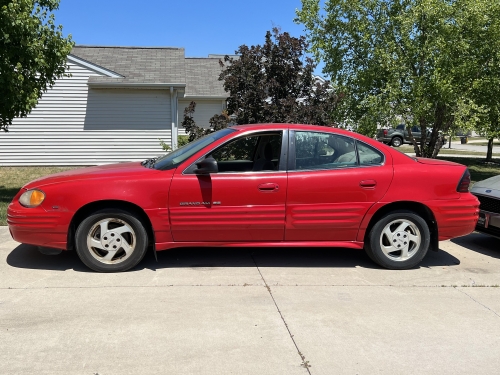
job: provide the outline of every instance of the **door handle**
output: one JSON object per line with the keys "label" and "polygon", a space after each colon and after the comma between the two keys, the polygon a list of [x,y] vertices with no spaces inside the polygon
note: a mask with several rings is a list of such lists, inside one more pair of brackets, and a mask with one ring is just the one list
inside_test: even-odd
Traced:
{"label": "door handle", "polygon": [[267,192],[274,191],[278,191],[280,186],[274,183],[263,183],[258,186],[258,189],[262,191],[269,191]]}
{"label": "door handle", "polygon": [[377,183],[375,180],[363,180],[358,184],[363,188],[375,188],[375,187]]}

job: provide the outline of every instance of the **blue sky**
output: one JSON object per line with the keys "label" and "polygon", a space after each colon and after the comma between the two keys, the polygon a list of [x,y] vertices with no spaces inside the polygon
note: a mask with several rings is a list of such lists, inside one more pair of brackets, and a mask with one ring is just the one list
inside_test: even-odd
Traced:
{"label": "blue sky", "polygon": [[188,1],[156,0],[131,1],[127,0],[61,0],[59,10],[55,12],[57,24],[63,24],[64,34],[72,34],[74,40],[77,44],[92,45],[145,46],[158,46],[185,47],[186,57],[205,57],[210,53],[231,54],[242,44],[262,44],[266,31],[277,25],[294,36],[303,34],[303,26],[294,24],[295,9],[301,7],[301,0],[192,0]]}
{"label": "blue sky", "polygon": [[[303,26],[294,23],[295,9],[301,8],[301,0],[183,0],[141,0],[137,1],[123,0],[61,0],[59,9],[55,12],[56,24],[62,24],[64,35],[71,34],[75,43],[83,45],[130,46],[149,46],[184,47],[186,57],[206,57],[210,54],[233,54],[242,43],[248,45],[263,44],[266,31],[276,26],[294,36],[304,35]],[[318,66],[315,74],[321,74],[321,70]]]}

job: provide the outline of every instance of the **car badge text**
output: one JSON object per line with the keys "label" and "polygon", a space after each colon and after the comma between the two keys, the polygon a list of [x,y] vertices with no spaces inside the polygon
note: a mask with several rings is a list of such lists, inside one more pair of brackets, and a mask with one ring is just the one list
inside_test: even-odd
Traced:
{"label": "car badge text", "polygon": [[214,205],[221,205],[221,202],[219,201],[216,201],[212,202],[180,202],[180,206],[199,206],[203,205],[207,206]]}

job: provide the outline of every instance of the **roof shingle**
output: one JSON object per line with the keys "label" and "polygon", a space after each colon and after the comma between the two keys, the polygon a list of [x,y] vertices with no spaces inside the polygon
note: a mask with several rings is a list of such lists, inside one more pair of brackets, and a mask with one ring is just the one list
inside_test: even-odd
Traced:
{"label": "roof shingle", "polygon": [[187,82],[186,95],[201,96],[206,96],[210,95],[217,96],[228,96],[223,87],[223,82],[218,80],[221,72],[221,68],[219,64],[219,59],[215,58],[185,58],[186,68],[186,80]]}
{"label": "roof shingle", "polygon": [[159,47],[114,47],[92,46],[75,46],[71,54],[86,61],[119,74],[124,78],[98,77],[91,77],[90,81],[94,83],[149,84],[186,84],[186,95],[197,96],[228,96],[223,87],[223,83],[218,80],[221,71],[218,58],[185,58],[185,48]]}

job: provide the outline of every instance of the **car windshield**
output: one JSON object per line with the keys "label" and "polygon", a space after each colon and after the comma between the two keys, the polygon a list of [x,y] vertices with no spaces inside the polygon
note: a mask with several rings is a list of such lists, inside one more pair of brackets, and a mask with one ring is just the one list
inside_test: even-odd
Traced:
{"label": "car windshield", "polygon": [[201,138],[189,143],[182,147],[157,159],[153,167],[155,169],[164,170],[174,168],[205,147],[210,144],[235,131],[234,129],[226,128],[207,135]]}

